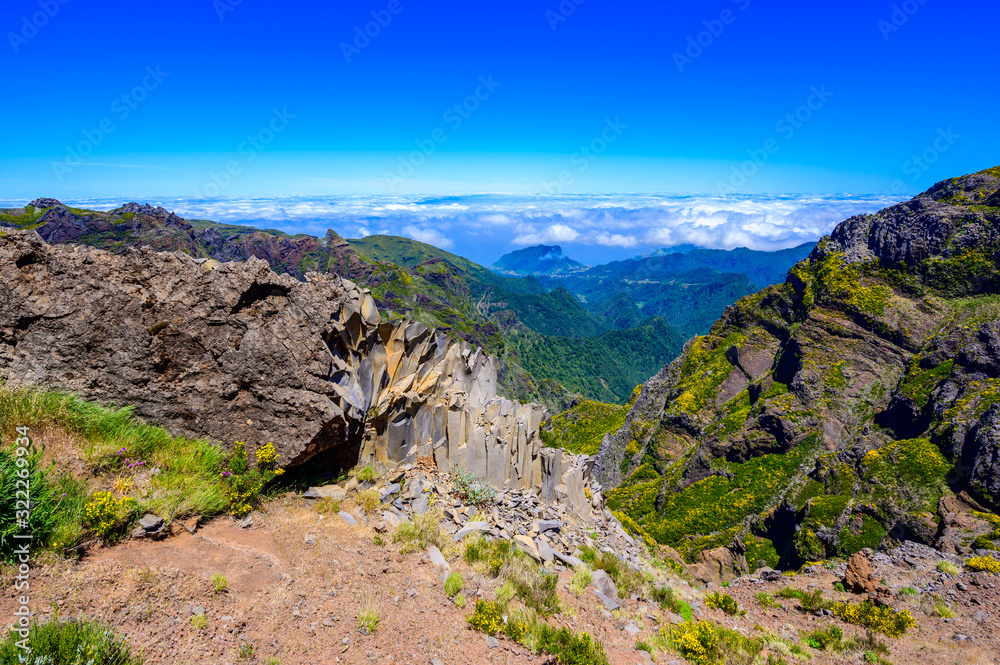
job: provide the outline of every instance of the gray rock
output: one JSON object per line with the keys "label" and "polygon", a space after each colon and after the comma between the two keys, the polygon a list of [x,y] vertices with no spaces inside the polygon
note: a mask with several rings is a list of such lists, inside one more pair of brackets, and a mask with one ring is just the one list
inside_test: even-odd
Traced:
{"label": "gray rock", "polygon": [[632,622],[630,622],[624,627],[624,631],[629,633],[631,636],[635,637],[642,633],[642,630]]}
{"label": "gray rock", "polygon": [[311,534],[306,534],[304,537],[304,543],[310,545],[314,547],[317,545],[317,539],[315,535]]}
{"label": "gray rock", "polygon": [[759,569],[756,573],[760,579],[766,582],[771,582],[780,581],[783,577],[782,573],[771,568],[766,567]]}
{"label": "gray rock", "polygon": [[337,514],[343,521],[351,525],[357,525],[357,521],[354,516],[349,513],[345,511],[341,511]]}
{"label": "gray rock", "polygon": [[611,612],[617,609],[621,606],[613,599],[600,591],[595,589],[594,592],[595,594],[602,602],[606,611]]}
{"label": "gray rock", "polygon": [[458,542],[468,535],[476,533],[481,533],[489,531],[491,526],[486,522],[469,522],[453,535],[453,541]]}
{"label": "gray rock", "polygon": [[485,636],[485,641],[488,648],[492,649],[500,647],[500,643],[497,639],[492,636]]}
{"label": "gray rock", "polygon": [[432,564],[436,567],[449,571],[451,570],[450,565],[436,546],[430,545],[428,548],[428,555]]}
{"label": "gray rock", "polygon": [[535,530],[539,533],[543,533],[547,531],[555,531],[564,526],[564,522],[557,520],[536,520],[534,526]]}
{"label": "gray rock", "polygon": [[387,486],[380,491],[380,498],[382,502],[386,502],[396,493],[400,491],[400,485],[396,483]]}
{"label": "gray rock", "polygon": [[541,539],[536,539],[535,543],[540,557],[541,557],[542,561],[549,562],[553,561],[554,557],[554,552],[547,542]]}
{"label": "gray rock", "polygon": [[328,486],[314,487],[309,488],[302,496],[307,499],[313,499],[328,498],[338,502],[343,501],[347,498],[347,491],[343,488],[337,485],[326,485]]}
{"label": "gray rock", "polygon": [[618,599],[619,595],[616,585],[604,570],[595,570],[592,576],[592,586],[602,594],[611,598]]}
{"label": "gray rock", "polygon": [[417,514],[424,514],[427,510],[429,503],[429,498],[425,495],[422,494],[414,500],[411,506],[414,513]]}
{"label": "gray rock", "polygon": [[154,533],[162,530],[164,523],[164,519],[153,514],[145,514],[138,522],[139,526],[147,533]]}
{"label": "gray rock", "polygon": [[401,523],[399,518],[393,513],[389,511],[383,511],[382,516],[383,520],[389,528],[397,528]]}
{"label": "gray rock", "polygon": [[583,561],[576,557],[569,555],[563,554],[557,550],[554,550],[554,556],[561,561],[572,568],[576,568],[583,565]]}

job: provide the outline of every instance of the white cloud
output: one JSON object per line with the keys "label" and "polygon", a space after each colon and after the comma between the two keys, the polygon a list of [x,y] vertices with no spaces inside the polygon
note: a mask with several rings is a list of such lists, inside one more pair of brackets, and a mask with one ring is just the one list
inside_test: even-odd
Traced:
{"label": "white cloud", "polygon": [[443,249],[447,249],[454,246],[454,242],[449,238],[437,231],[433,229],[420,228],[411,224],[403,229],[403,233],[414,239]]}
{"label": "white cloud", "polygon": [[[384,196],[271,197],[200,199],[193,198],[147,199],[143,201],[172,210],[182,216],[322,236],[328,227],[347,235],[365,236],[371,232],[403,235],[463,254],[504,253],[519,246],[559,243],[623,249],[660,247],[689,243],[711,248],[729,249],[741,246],[762,250],[778,249],[816,240],[850,215],[873,212],[898,201],[884,196],[828,195],[793,195],[771,196],[745,195],[582,195],[548,196],[488,194],[463,196],[428,197],[412,195]],[[125,200],[91,199],[65,202],[82,206],[107,210],[121,205]]]}

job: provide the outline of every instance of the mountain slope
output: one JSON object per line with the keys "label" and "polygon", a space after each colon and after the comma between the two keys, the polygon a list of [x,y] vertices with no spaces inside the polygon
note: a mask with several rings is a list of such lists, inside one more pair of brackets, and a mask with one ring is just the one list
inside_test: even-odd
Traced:
{"label": "mountain slope", "polygon": [[543,275],[538,278],[548,287],[563,286],[583,300],[587,308],[620,328],[630,327],[652,316],[662,316],[685,337],[705,333],[726,308],[741,297],[754,293],[758,288],[781,282],[789,268],[809,254],[814,244],[805,244],[798,247],[774,252],[755,251],[744,248],[729,250],[692,249],[687,252],[656,253],[645,257],[613,262],[566,274]]}
{"label": "mountain slope", "polygon": [[908,202],[844,221],[789,273],[787,279],[729,307],[707,335],[690,340],[679,358],[644,385],[622,428],[603,440],[595,471],[608,490],[609,506],[634,520],[634,530],[677,548],[691,561],[710,548],[727,547],[736,568],[760,564],[792,566],[908,538],[957,553],[1000,547],[1000,522],[981,511],[1000,507],[1000,168],[940,183]]}

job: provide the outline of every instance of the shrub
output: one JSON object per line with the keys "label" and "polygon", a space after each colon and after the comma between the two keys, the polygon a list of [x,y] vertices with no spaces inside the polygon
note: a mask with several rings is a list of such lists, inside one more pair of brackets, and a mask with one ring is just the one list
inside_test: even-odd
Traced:
{"label": "shrub", "polygon": [[653,586],[651,592],[651,596],[659,605],[661,609],[670,611],[681,616],[686,621],[690,622],[692,618],[692,608],[678,596],[674,588],[667,586],[659,587]]}
{"label": "shrub", "polygon": [[876,604],[870,601],[866,600],[859,603],[834,603],[832,608],[836,616],[848,623],[862,626],[876,632],[883,633],[891,637],[900,637],[910,628],[915,627],[916,623],[908,610],[897,611],[890,607]]}
{"label": "shrub", "polygon": [[215,593],[220,593],[225,592],[228,588],[228,581],[226,576],[220,573],[216,573],[211,576],[210,580]]}
{"label": "shrub", "polygon": [[443,546],[440,522],[442,515],[440,511],[428,511],[422,514],[414,514],[412,520],[402,521],[392,534],[392,542],[397,543],[403,543],[401,550],[402,554],[426,550],[429,545]]}
{"label": "shrub", "polygon": [[[117,665],[141,665],[143,660],[133,653],[128,643],[110,628],[100,623],[83,620],[65,624],[55,620],[45,624],[31,624],[27,640],[32,649],[33,663],[59,665],[86,665],[90,663],[107,663]],[[20,662],[19,657],[23,652],[14,644],[24,638],[12,631],[0,645],[0,664],[13,665]]]}
{"label": "shrub", "polygon": [[446,579],[444,587],[445,588],[445,592],[449,597],[457,594],[464,588],[464,582],[460,573],[452,572]]}
{"label": "shrub", "polygon": [[921,604],[921,608],[927,615],[942,618],[953,618],[957,615],[939,595],[929,595],[922,599]]}
{"label": "shrub", "polygon": [[247,643],[242,643],[239,650],[239,658],[246,660],[252,659],[256,653],[256,648],[253,644]]}
{"label": "shrub", "polygon": [[1000,573],[1000,561],[988,556],[975,556],[965,561],[965,565],[972,571],[983,571],[995,574]]}
{"label": "shrub", "polygon": [[842,593],[846,592],[846,588],[842,582],[838,581],[839,582],[835,582],[833,586],[835,591],[841,592]]}
{"label": "shrub", "polygon": [[777,592],[776,596],[779,598],[788,599],[801,599],[806,593],[794,587],[789,586]]}
{"label": "shrub", "polygon": [[[0,558],[8,562],[12,560],[13,550],[21,544],[10,537],[17,533],[29,533],[33,536],[31,544],[46,542],[55,525],[52,495],[49,485],[48,472],[41,467],[40,451],[31,446],[13,446],[9,449],[0,449]],[[30,489],[31,511],[27,513],[28,507],[23,491],[26,484]],[[18,489],[23,493],[18,495]]]}
{"label": "shrub", "polygon": [[587,633],[575,633],[566,627],[554,628],[546,624],[542,624],[536,636],[538,643],[536,651],[550,654],[556,657],[559,663],[566,665],[607,665],[609,661],[602,644],[596,641]]}
{"label": "shrub", "polygon": [[762,607],[766,609],[776,606],[776,602],[774,596],[767,592],[762,591],[755,594],[755,598]]}
{"label": "shrub", "polygon": [[938,571],[948,574],[953,575],[959,574],[960,570],[957,565],[947,561],[939,561],[936,567]]}
{"label": "shrub", "polygon": [[91,496],[84,508],[84,524],[97,535],[107,540],[120,536],[136,513],[136,501],[130,497],[115,498],[110,492],[97,492]]}
{"label": "shrub", "polygon": [[465,561],[478,569],[482,574],[501,579],[525,605],[544,615],[549,615],[559,610],[559,603],[556,591],[559,576],[545,573],[537,563],[515,547],[510,541],[477,539],[467,542],[464,554]]}
{"label": "shrub", "polygon": [[713,665],[719,661],[719,642],[713,624],[707,621],[701,621],[697,623],[686,623],[661,629],[661,635],[672,649],[682,656],[696,665]]}
{"label": "shrub", "polygon": [[579,596],[588,588],[591,583],[593,578],[592,571],[586,567],[582,567],[576,571],[573,578],[569,584],[569,589],[574,595]]}
{"label": "shrub", "polygon": [[728,615],[733,616],[737,615],[741,616],[746,614],[746,610],[741,610],[736,600],[728,594],[717,592],[711,592],[706,597],[705,603],[707,607],[720,609]]}
{"label": "shrub", "polygon": [[260,470],[273,470],[276,465],[276,461],[279,456],[273,444],[270,442],[256,450],[257,465]]}
{"label": "shrub", "polygon": [[491,601],[477,600],[473,614],[468,619],[469,626],[475,630],[490,635],[495,635],[499,632],[503,622],[502,618],[504,607],[498,601]]}
{"label": "shrub", "polygon": [[197,614],[191,616],[190,621],[193,627],[200,630],[207,628],[207,617],[203,614]]}
{"label": "shrub", "polygon": [[379,492],[374,489],[369,489],[359,493],[357,496],[357,502],[362,508],[366,514],[371,514],[380,506],[381,502]]}
{"label": "shrub", "polygon": [[823,597],[823,593],[821,589],[816,589],[811,592],[803,592],[799,598],[801,609],[806,612],[813,612],[820,609],[830,609],[833,603]]}
{"label": "shrub", "polygon": [[836,626],[827,626],[803,635],[804,642],[814,649],[822,651],[842,651],[843,630]]}
{"label": "shrub", "polygon": [[496,489],[483,480],[462,469],[455,469],[452,473],[452,480],[456,495],[465,503],[482,507],[491,502],[496,494]]}
{"label": "shrub", "polygon": [[377,477],[374,467],[371,465],[367,465],[357,471],[357,479],[359,483],[370,483],[375,481]]}
{"label": "shrub", "polygon": [[380,614],[377,608],[372,605],[366,605],[359,610],[357,618],[358,618],[359,627],[364,629],[371,633],[375,631],[380,621]]}

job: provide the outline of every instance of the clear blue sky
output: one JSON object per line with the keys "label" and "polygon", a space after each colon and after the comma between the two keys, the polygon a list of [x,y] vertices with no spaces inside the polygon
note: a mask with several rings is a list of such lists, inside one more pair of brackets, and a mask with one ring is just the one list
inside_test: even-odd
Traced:
{"label": "clear blue sky", "polygon": [[[942,178],[1000,163],[997,27],[1000,10],[995,2],[903,2],[767,3],[757,0],[654,3],[629,0],[540,1],[340,0],[336,2],[182,1],[7,0],[0,9],[3,140],[0,150],[0,198],[115,196],[274,195],[342,193],[497,192],[818,192],[888,193],[895,184],[911,194]],[[374,16],[390,19],[367,44],[354,37]],[[66,147],[82,143],[90,155],[62,170],[52,162],[74,162]],[[754,155],[745,181],[731,171]],[[933,164],[910,161],[926,151]],[[234,163],[230,179],[218,174]],[[579,151],[589,143],[593,160]],[[798,111],[799,122],[781,121]]]}

